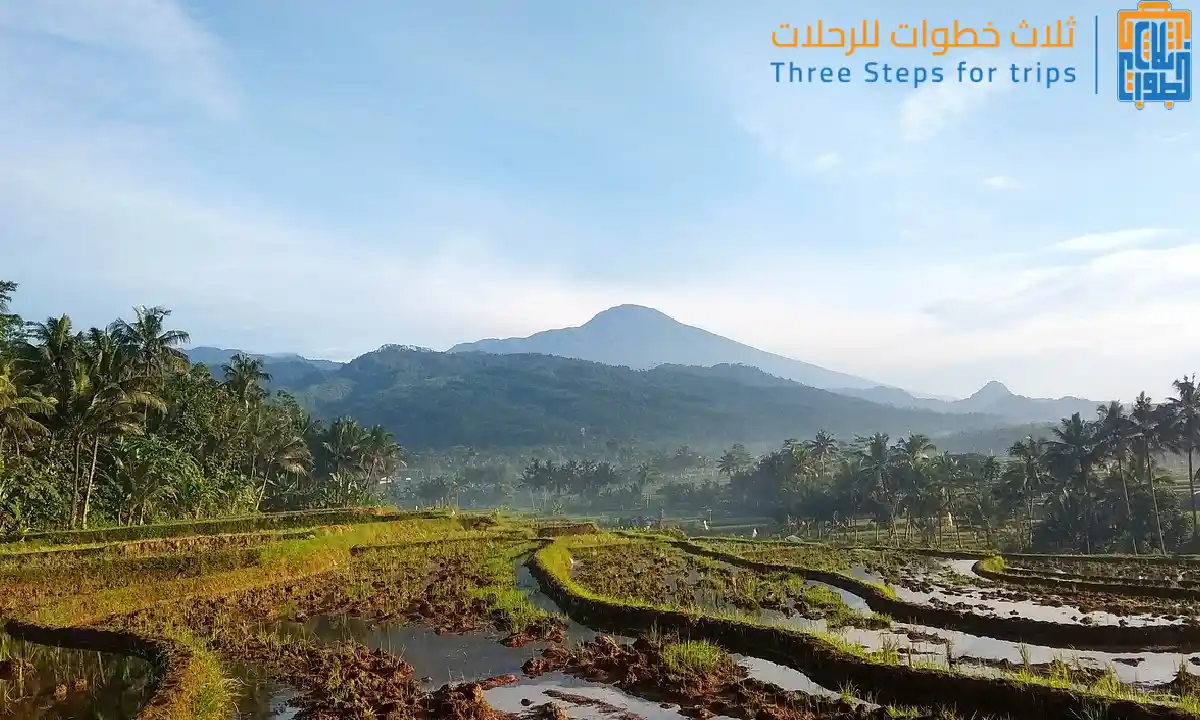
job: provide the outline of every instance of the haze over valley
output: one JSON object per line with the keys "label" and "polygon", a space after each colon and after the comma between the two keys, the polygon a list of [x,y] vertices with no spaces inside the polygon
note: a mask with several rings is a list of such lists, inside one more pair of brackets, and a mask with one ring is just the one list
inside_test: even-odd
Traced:
{"label": "haze over valley", "polygon": [[[269,388],[291,392],[320,417],[347,415],[386,426],[413,447],[511,447],[586,443],[587,436],[714,447],[732,441],[760,447],[825,430],[846,437],[874,432],[930,434],[951,450],[1003,453],[1015,438],[1076,412],[1091,418],[1100,402],[1075,398],[1036,399],[1017,396],[995,381],[965,400],[925,398],[809,363],[769,353],[676,321],[653,308],[624,304],[604,311],[578,327],[546,330],[526,338],[492,339],[454,345],[446,353],[391,344],[343,364],[286,353],[259,356],[271,378]],[[188,351],[191,359],[218,369],[239,350],[198,347]]]}

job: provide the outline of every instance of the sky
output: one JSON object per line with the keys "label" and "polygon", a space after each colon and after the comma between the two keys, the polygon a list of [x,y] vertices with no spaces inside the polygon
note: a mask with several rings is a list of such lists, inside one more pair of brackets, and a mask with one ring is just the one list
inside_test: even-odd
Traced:
{"label": "sky", "polygon": [[[662,1],[655,3],[530,0],[208,2],[197,0],[0,0],[0,277],[21,283],[14,308],[31,320],[68,312],[79,326],[102,325],[142,304],[167,306],[196,344],[347,359],[390,342],[443,349],[459,342],[578,325],[608,306],[633,302],[763,349],[921,392],[965,396],[994,378],[1025,395],[1131,399],[1141,389],[1161,398],[1173,379],[1200,368],[1200,204],[1195,201],[1199,103],[1135,108],[1115,100],[1115,17],[1120,4],[1051,2],[891,3]],[[1078,21],[1075,48],[956,48],[937,58],[927,49],[778,48],[769,35],[781,26],[921,23],[1036,27],[1072,16]],[[864,82],[868,62],[944,68],[948,82],[918,86]],[[850,83],[776,83],[772,62],[851,68]],[[1012,64],[1077,68],[1075,84],[1011,83]],[[999,70],[991,83],[952,82],[959,61]],[[1093,90],[1093,14],[1100,12],[1100,95]]]}

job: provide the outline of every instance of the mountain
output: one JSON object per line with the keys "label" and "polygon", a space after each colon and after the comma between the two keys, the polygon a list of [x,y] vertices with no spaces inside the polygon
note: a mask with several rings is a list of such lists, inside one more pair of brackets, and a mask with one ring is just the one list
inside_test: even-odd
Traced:
{"label": "mountain", "polygon": [[226,349],[204,346],[198,346],[184,351],[191,362],[204,364],[214,368],[226,364],[234,355],[242,354],[268,362],[303,362],[318,370],[326,371],[335,370],[345,363],[323,359],[306,358],[295,353],[282,353],[260,354],[250,353],[237,349]]}
{"label": "mountain", "polygon": [[396,346],[387,346],[359,357],[310,384],[289,388],[304,406],[326,419],[349,414],[362,424],[383,424],[407,447],[414,449],[460,446],[503,448],[549,445],[579,446],[588,442],[621,439],[647,443],[672,442],[704,446],[764,442],[777,443],[789,437],[809,437],[822,428],[844,438],[879,431],[898,436],[915,430],[939,437],[962,430],[980,430],[998,425],[998,418],[982,415],[955,415],[881,405],[803,385],[745,366],[724,364],[711,367],[661,365],[648,371],[544,354],[494,354],[479,352],[440,352]]}
{"label": "mountain", "polygon": [[929,410],[950,413],[982,413],[999,417],[1009,423],[1035,423],[1058,420],[1077,412],[1086,418],[1092,418],[1101,402],[1070,396],[1054,399],[1032,398],[1014,394],[1000,381],[991,381],[966,399],[950,401],[915,397],[903,390],[880,386],[865,389],[855,388],[836,388],[835,392],[871,401],[905,408]]}
{"label": "mountain", "polygon": [[1077,412],[1086,418],[1094,417],[1101,402],[1070,396],[1053,399],[1032,398],[1014,394],[1003,384],[997,381],[991,381],[978,391],[967,398],[951,403],[956,411],[993,414],[1012,419],[1019,417],[1032,421],[1045,420],[1057,420],[1061,418],[1068,417]]}
{"label": "mountain", "polygon": [[636,305],[620,305],[601,312],[582,326],[543,331],[525,338],[489,339],[455,345],[449,353],[478,352],[497,354],[522,354],[532,353],[587,360],[637,369],[648,369],[664,364],[695,366],[712,366],[720,364],[738,364],[756,367],[769,374],[817,388],[869,388],[880,384],[875,382],[761,350],[699,328],[683,324],[655,309]]}
{"label": "mountain", "polygon": [[267,384],[269,390],[306,386],[318,382],[328,374],[342,367],[344,363],[321,359],[306,358],[294,353],[254,354],[235,349],[226,349],[202,346],[184,350],[191,362],[206,365],[215,376],[220,376],[222,366],[228,364],[233,355],[244,354],[263,361],[265,371],[272,376]]}

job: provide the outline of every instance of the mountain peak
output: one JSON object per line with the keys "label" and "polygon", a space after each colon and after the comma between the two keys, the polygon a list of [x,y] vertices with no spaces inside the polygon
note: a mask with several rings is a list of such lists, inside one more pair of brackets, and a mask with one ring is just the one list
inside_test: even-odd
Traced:
{"label": "mountain peak", "polygon": [[530,353],[581,359],[612,365],[621,365],[636,369],[647,369],[666,364],[706,367],[723,364],[738,364],[751,366],[771,375],[819,388],[842,387],[872,387],[878,383],[764,351],[681,322],[654,308],[633,304],[622,304],[601,311],[581,326],[541,331],[525,338],[491,339],[456,345],[449,352],[484,352],[497,354]]}
{"label": "mountain peak", "polygon": [[984,385],[981,389],[969,397],[975,399],[997,399],[1005,397],[1013,396],[1013,393],[1001,382],[993,380]]}
{"label": "mountain peak", "polygon": [[588,321],[588,325],[598,322],[657,321],[675,322],[673,318],[658,310],[650,307],[633,304],[623,304],[611,307],[598,313]]}

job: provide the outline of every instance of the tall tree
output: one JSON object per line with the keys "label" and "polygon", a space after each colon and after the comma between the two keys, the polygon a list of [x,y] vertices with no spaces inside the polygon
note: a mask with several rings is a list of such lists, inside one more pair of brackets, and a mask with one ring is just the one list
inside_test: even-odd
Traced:
{"label": "tall tree", "polygon": [[1155,528],[1160,552],[1166,555],[1166,550],[1154,478],[1154,456],[1168,445],[1164,429],[1171,421],[1165,408],[1157,408],[1143,391],[1137,397],[1130,417],[1133,425],[1132,441],[1135,454],[1139,456],[1153,506]]}
{"label": "tall tree", "polygon": [[12,281],[0,280],[0,353],[4,353],[10,345],[17,340],[21,324],[21,318],[17,315],[10,312],[10,306],[13,295],[18,288],[18,284]]}
{"label": "tall tree", "polygon": [[744,445],[740,443],[736,443],[720,457],[717,464],[718,471],[725,475],[730,481],[737,472],[745,469],[751,463],[751,458]]}
{"label": "tall tree", "polygon": [[1186,455],[1192,524],[1192,535],[1194,540],[1200,530],[1198,523],[1195,478],[1194,455],[1200,448],[1200,392],[1193,376],[1186,376],[1172,382],[1177,396],[1166,402],[1166,410],[1170,426],[1170,441],[1173,447]]}
{"label": "tall tree", "polygon": [[1095,424],[1082,419],[1079,413],[1075,413],[1069,418],[1063,419],[1058,426],[1052,429],[1052,439],[1046,443],[1046,452],[1052,472],[1060,482],[1063,490],[1073,490],[1078,493],[1087,510],[1085,537],[1088,553],[1092,551],[1095,512],[1090,493],[1092,472],[1097,455]]}
{"label": "tall tree", "polygon": [[135,319],[132,323],[118,319],[111,328],[112,335],[136,361],[145,372],[157,378],[163,378],[168,372],[186,370],[189,364],[187,356],[179,347],[190,342],[190,336],[186,331],[166,329],[166,320],[172,312],[160,306],[150,307],[140,306],[135,309]]}
{"label": "tall tree", "polygon": [[[1126,475],[1126,465],[1134,432],[1134,426],[1120,401],[1112,401],[1107,404],[1098,406],[1097,447],[1098,455],[1115,460],[1122,489],[1126,515],[1125,525],[1130,528],[1134,517],[1131,503]],[[1130,538],[1134,554],[1138,553],[1136,533],[1130,532]]]}
{"label": "tall tree", "polygon": [[1006,465],[1003,476],[1006,484],[1016,497],[1025,502],[1027,513],[1028,542],[1031,547],[1033,543],[1033,511],[1035,498],[1044,490],[1045,474],[1043,464],[1044,447],[1042,441],[1031,436],[1013,443],[1009,450],[1012,461]]}
{"label": "tall tree", "polygon": [[6,447],[11,444],[17,457],[21,455],[21,444],[33,437],[48,434],[48,429],[37,420],[37,416],[47,414],[53,410],[53,401],[36,394],[32,394],[23,387],[18,376],[18,372],[12,360],[0,357],[0,468],[2,468]]}
{"label": "tall tree", "polygon": [[262,399],[266,395],[265,386],[271,379],[271,375],[265,370],[265,364],[261,358],[254,358],[244,354],[237,354],[232,357],[229,363],[222,366],[225,380],[225,384],[246,407]]}

